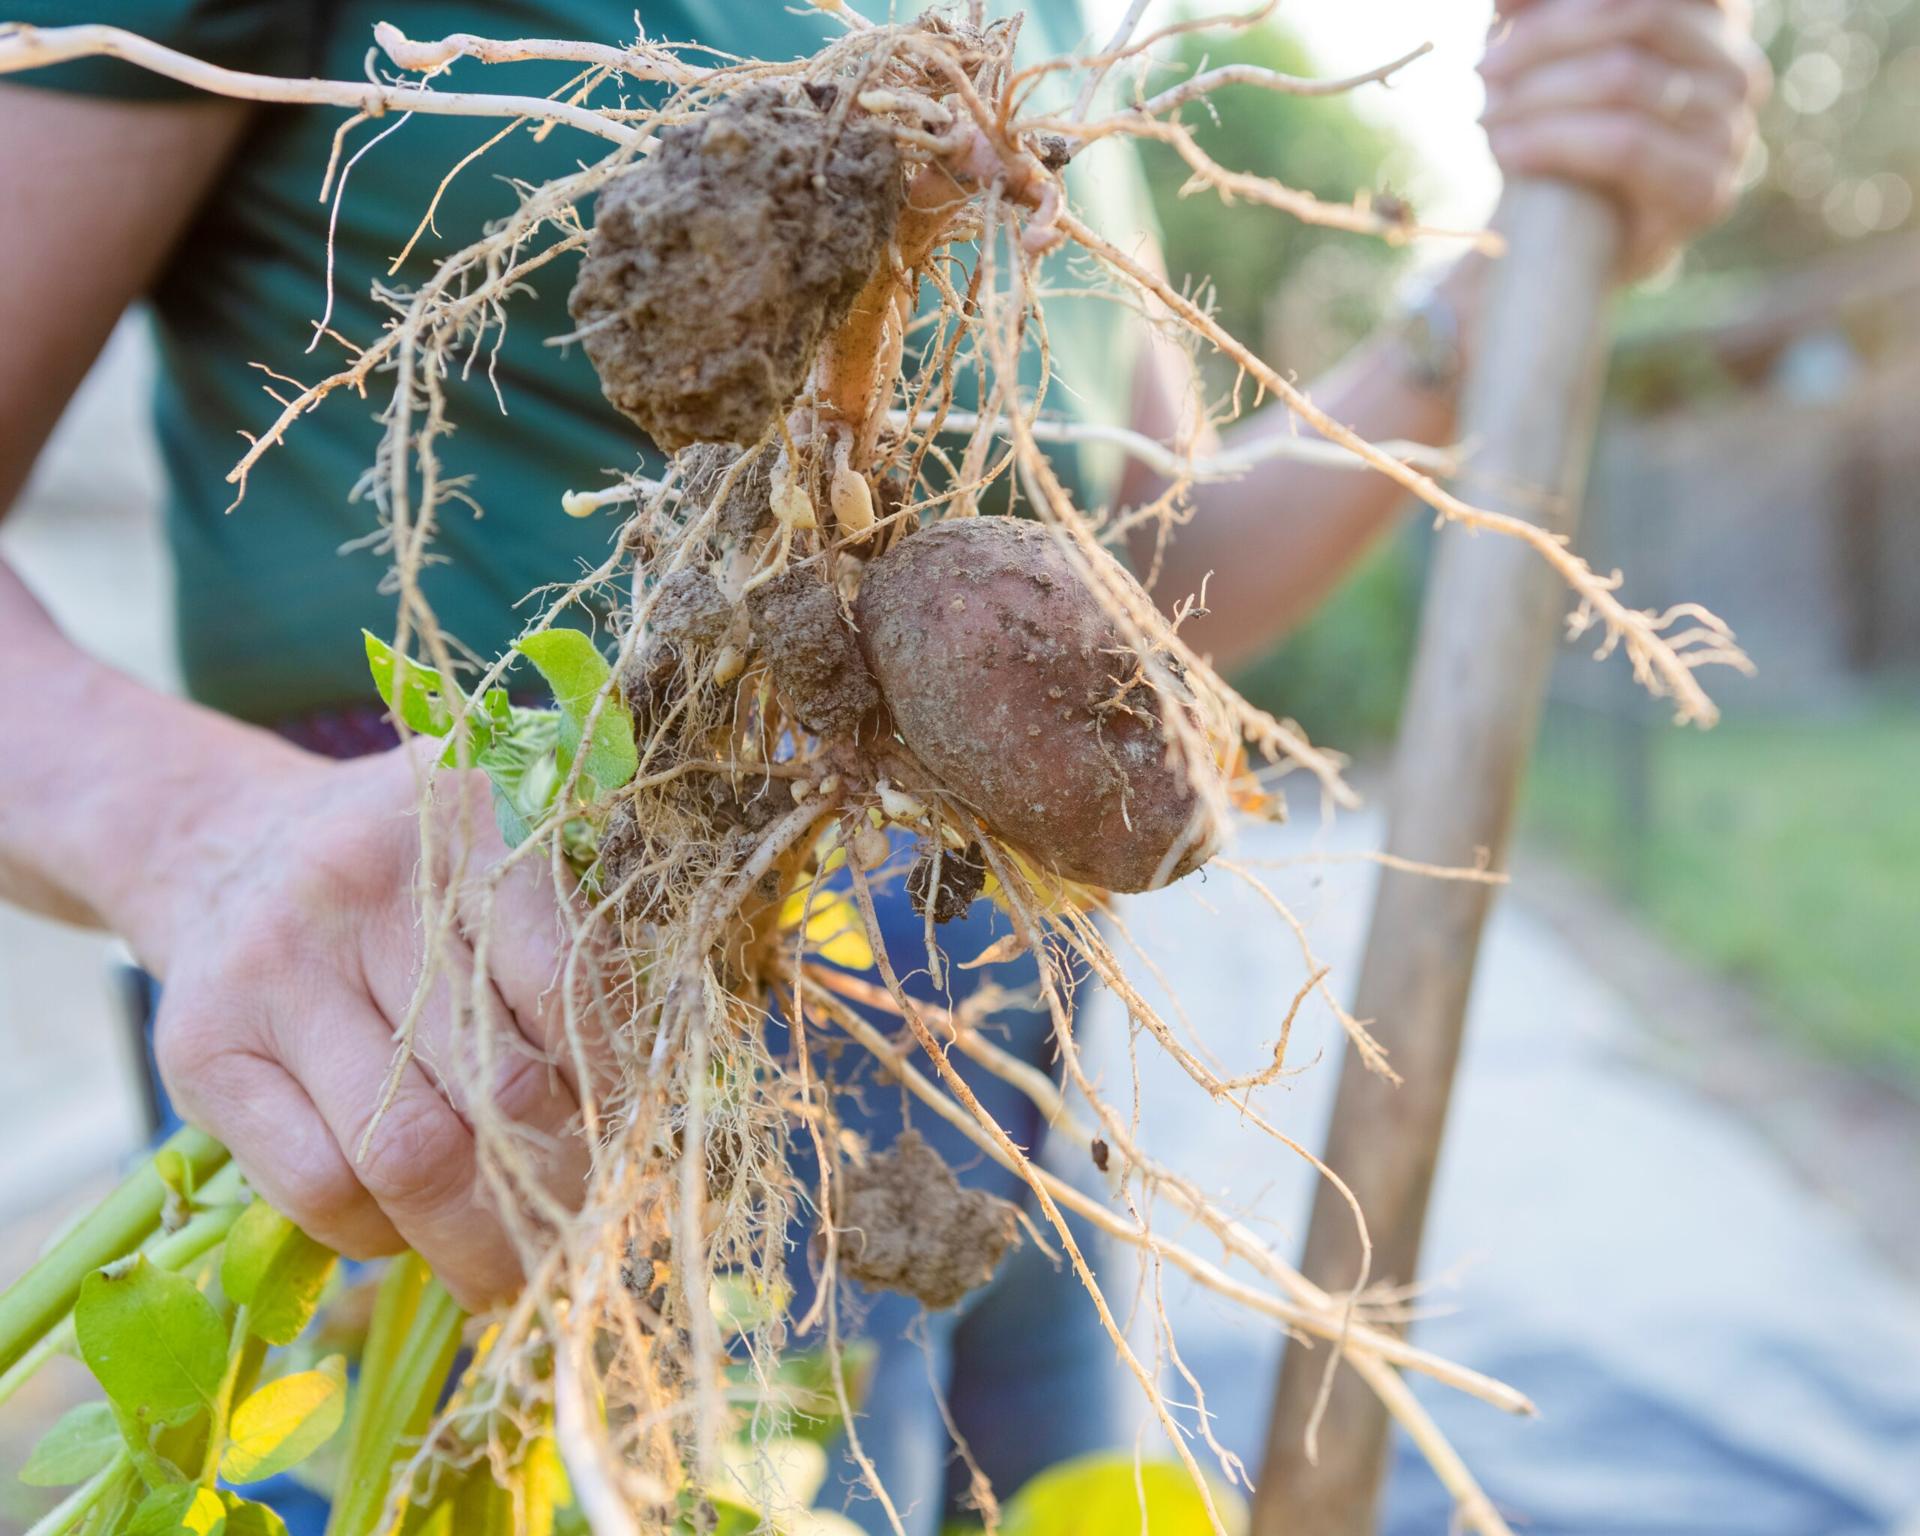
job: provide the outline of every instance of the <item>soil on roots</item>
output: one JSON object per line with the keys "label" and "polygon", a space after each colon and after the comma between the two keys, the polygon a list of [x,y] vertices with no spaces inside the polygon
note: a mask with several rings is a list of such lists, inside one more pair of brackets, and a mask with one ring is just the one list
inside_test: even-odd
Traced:
{"label": "soil on roots", "polygon": [[906,1129],[888,1152],[871,1156],[864,1167],[846,1166],[835,1179],[834,1214],[842,1272],[866,1286],[910,1294],[932,1309],[949,1307],[989,1279],[1018,1234],[1015,1206],[982,1191],[963,1189],[949,1168],[917,1132]]}
{"label": "soil on roots", "polygon": [[699,442],[755,443],[799,392],[824,335],[841,321],[887,248],[901,205],[901,157],[885,129],[864,118],[837,122],[795,83],[745,89],[689,123],[663,130],[654,156],[600,193],[590,248],[571,295],[570,309],[607,398],[669,453]]}
{"label": "soil on roots", "polygon": [[936,924],[945,924],[964,916],[984,889],[987,872],[984,856],[977,844],[969,844],[963,851],[944,847],[939,851],[937,874],[935,852],[931,845],[922,847],[908,873],[907,888],[915,914],[926,915],[930,908]]}
{"label": "soil on roots", "polygon": [[747,600],[753,639],[764,656],[775,685],[792,716],[817,735],[829,739],[852,739],[867,716],[879,706],[881,696],[836,593],[813,570],[794,566],[751,592]]}

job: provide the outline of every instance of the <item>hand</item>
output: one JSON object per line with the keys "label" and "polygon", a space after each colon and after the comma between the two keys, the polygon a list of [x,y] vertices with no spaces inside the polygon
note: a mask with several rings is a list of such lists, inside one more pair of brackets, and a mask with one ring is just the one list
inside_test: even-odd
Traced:
{"label": "hand", "polygon": [[[519,1153],[559,1202],[578,1204],[588,1164],[558,992],[563,933],[544,861],[517,864],[497,887],[485,981],[473,989],[472,927],[482,873],[505,857],[480,774],[436,772],[433,811],[443,867],[466,861],[442,951],[447,964],[413,1025],[413,1050],[386,1097],[427,944],[414,887],[421,860],[415,756],[404,749],[343,765],[272,745],[250,759],[227,793],[200,797],[203,810],[182,815],[161,845],[169,871],[132,927],[134,941],[164,979],[155,1048],[168,1091],[188,1119],[225,1142],[254,1186],[313,1237],[357,1259],[414,1247],[469,1309],[503,1298],[520,1284],[519,1264],[479,1158],[473,1124],[484,1113],[517,1123]],[[473,990],[479,1000],[457,1023],[453,997]]]}
{"label": "hand", "polygon": [[1498,0],[1498,17],[1481,69],[1488,95],[1483,119],[1493,152],[1505,174],[1560,177],[1599,188],[1616,198],[1625,216],[1625,276],[1640,276],[1658,269],[1687,241],[1725,217],[1735,200],[1738,175],[1756,131],[1755,111],[1772,83],[1765,56],[1749,35],[1750,0]]}

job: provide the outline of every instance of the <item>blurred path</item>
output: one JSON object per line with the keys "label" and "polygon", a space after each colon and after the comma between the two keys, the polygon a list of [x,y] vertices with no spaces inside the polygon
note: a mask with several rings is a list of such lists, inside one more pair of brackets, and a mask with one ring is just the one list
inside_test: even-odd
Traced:
{"label": "blurred path", "polygon": [[[0,526],[0,549],[66,629],[88,648],[156,686],[174,687],[171,638],[165,620],[165,566],[157,519],[159,466],[145,411],[151,361],[143,329],[124,322],[62,422],[20,503]],[[140,1101],[117,989],[118,947],[101,937],[32,918],[0,904],[0,1046],[9,1067],[0,1077],[0,1225],[10,1224],[113,1165],[136,1145],[140,1132]],[[9,1236],[0,1252],[0,1274],[10,1274],[27,1260]]]}
{"label": "blurred path", "polygon": [[[1810,1194],[1766,1141],[1716,1103],[1650,1068],[1646,1034],[1620,995],[1510,892],[1490,923],[1426,1246],[1432,1316],[1418,1327],[1421,1343],[1515,1383],[1540,1403],[1542,1420],[1525,1424],[1443,1391],[1422,1393],[1499,1505],[1527,1532],[1822,1536],[1895,1530],[1920,1514],[1920,1301],[1836,1210]],[[1236,1074],[1268,1062],[1279,1019],[1308,972],[1287,929],[1243,884],[1218,870],[1166,892],[1126,902],[1124,920],[1181,998],[1202,1042]],[[1225,1194],[1289,1256],[1299,1252],[1311,1191],[1307,1169],[1171,1070],[1154,1070],[1140,1090],[1145,1135],[1161,1157]],[[1169,1281],[1167,1298],[1182,1353],[1204,1385],[1222,1437],[1254,1466],[1278,1343],[1228,1306]],[[1346,861],[1259,871],[1305,924],[1320,955],[1350,987],[1369,907],[1373,866]],[[1306,1071],[1264,1095],[1271,1119],[1310,1148],[1320,1146],[1336,1079],[1339,1028],[1311,1002],[1296,1026],[1288,1059]],[[1362,814],[1334,828],[1264,828],[1243,836],[1237,857],[1250,862],[1350,855],[1378,845],[1379,818]],[[1446,1498],[1404,1446],[1390,1496],[1392,1536],[1448,1529]],[[1101,1061],[1109,1094],[1127,1094],[1124,1019],[1104,994],[1081,1032]]]}

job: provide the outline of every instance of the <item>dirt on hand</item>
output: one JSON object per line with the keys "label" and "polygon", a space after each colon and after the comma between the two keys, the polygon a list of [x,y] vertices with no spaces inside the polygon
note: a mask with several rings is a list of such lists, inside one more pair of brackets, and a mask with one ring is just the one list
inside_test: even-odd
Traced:
{"label": "dirt on hand", "polygon": [[570,297],[570,310],[607,398],[669,453],[699,442],[756,443],[800,390],[824,336],[840,321],[883,256],[901,210],[901,157],[886,130],[864,117],[837,121],[795,82],[742,89],[693,121],[661,131],[654,156],[601,191],[590,248]]}
{"label": "dirt on hand", "polygon": [[917,1132],[905,1129],[887,1152],[870,1156],[864,1167],[848,1165],[834,1182],[835,1222],[842,1271],[865,1286],[910,1294],[932,1309],[950,1307],[990,1278],[1019,1233],[1014,1205],[982,1191],[962,1189],[952,1171]]}

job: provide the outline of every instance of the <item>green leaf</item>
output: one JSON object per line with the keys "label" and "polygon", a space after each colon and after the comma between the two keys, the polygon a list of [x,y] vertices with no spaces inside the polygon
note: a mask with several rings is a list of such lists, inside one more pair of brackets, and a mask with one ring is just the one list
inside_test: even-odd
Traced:
{"label": "green leaf", "polygon": [[252,1483],[285,1471],[322,1446],[338,1429],[344,1417],[346,1391],[344,1358],[337,1355],[328,1357],[319,1368],[283,1377],[263,1385],[234,1410],[229,1430],[230,1442],[221,1460],[221,1475],[235,1483]]}
{"label": "green leaf", "polygon": [[[840,1435],[843,1421],[834,1384],[832,1364],[824,1348],[783,1351],[770,1377],[743,1363],[728,1367],[729,1380],[754,1391],[769,1412],[785,1416],[779,1420],[786,1433],[827,1447]],[[867,1394],[878,1353],[870,1339],[848,1342],[842,1349],[842,1370],[850,1402],[857,1412]]]}
{"label": "green leaf", "polygon": [[221,1263],[221,1283],[230,1299],[250,1307],[248,1330],[271,1345],[292,1344],[311,1319],[338,1258],[262,1200],[257,1199],[240,1215],[228,1237]]}
{"label": "green leaf", "polygon": [[[1153,1536],[1209,1536],[1213,1529],[1203,1498],[1181,1464],[1151,1460],[1137,1465],[1131,1454],[1095,1453],[1053,1466],[1034,1477],[1004,1506],[1001,1536],[1110,1536],[1116,1532],[1150,1531]],[[1246,1532],[1249,1517],[1243,1498],[1211,1477],[1207,1483],[1228,1536]]]}
{"label": "green leaf", "polygon": [[225,1536],[227,1508],[213,1490],[193,1484],[179,1484],[155,1489],[142,1500],[125,1530],[124,1536],[175,1536],[179,1533],[189,1533],[193,1536]]}
{"label": "green leaf", "polygon": [[562,779],[555,759],[563,718],[556,711],[513,708],[504,724],[474,761],[488,776],[493,787],[495,815],[503,840],[512,849],[532,836],[532,827],[546,816]]}
{"label": "green leaf", "polygon": [[192,1166],[183,1152],[176,1147],[164,1147],[154,1155],[152,1167],[166,1188],[182,1202],[190,1201],[194,1191]]}
{"label": "green leaf", "polygon": [[249,1501],[232,1492],[223,1492],[221,1496],[227,1508],[225,1536],[288,1536],[288,1528],[279,1514],[268,1506]]}
{"label": "green leaf", "polygon": [[[516,643],[515,649],[534,664],[550,687],[561,713],[560,761],[564,770],[577,752],[593,705],[612,677],[610,666],[589,637],[579,630],[557,628],[530,635]],[[638,762],[630,720],[615,693],[599,713],[582,771],[599,792],[619,787],[635,776]]]}
{"label": "green leaf", "polygon": [[182,1423],[213,1401],[223,1379],[228,1353],[227,1330],[212,1303],[186,1277],[160,1270],[143,1256],[90,1273],[83,1282],[73,1316],[82,1358],[110,1397],[133,1417],[150,1424]]}
{"label": "green leaf", "polygon": [[123,1442],[110,1406],[104,1402],[86,1402],[69,1410],[40,1441],[17,1477],[24,1484],[37,1487],[59,1487],[83,1483],[113,1460]]}
{"label": "green leaf", "polygon": [[450,689],[437,669],[428,668],[398,654],[389,644],[363,629],[366,655],[372,677],[383,703],[417,733],[445,737],[452,728],[452,703],[459,700],[458,689]]}

